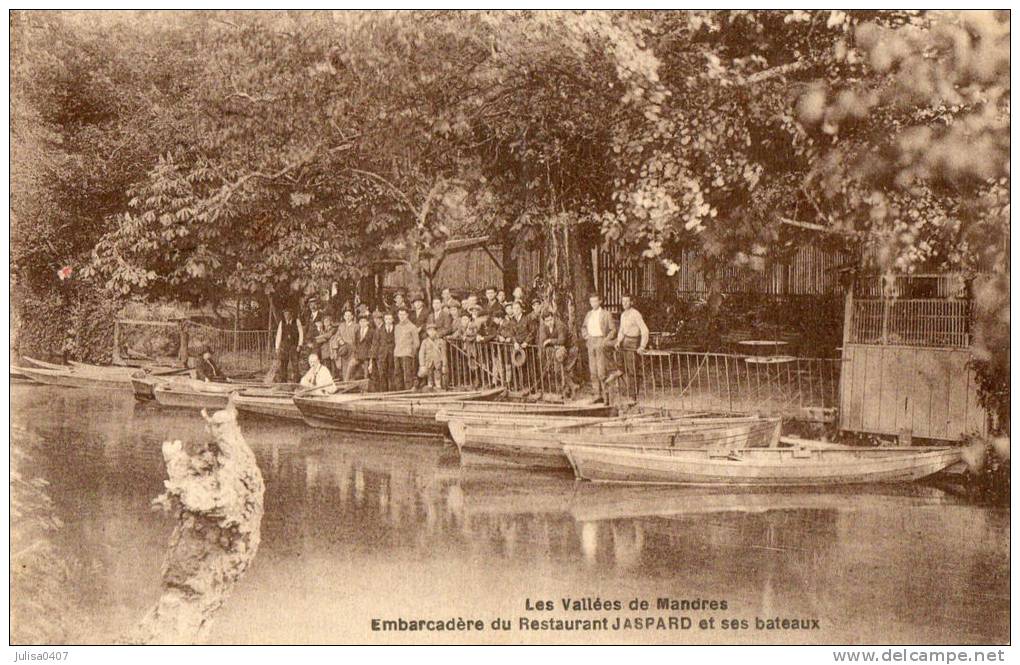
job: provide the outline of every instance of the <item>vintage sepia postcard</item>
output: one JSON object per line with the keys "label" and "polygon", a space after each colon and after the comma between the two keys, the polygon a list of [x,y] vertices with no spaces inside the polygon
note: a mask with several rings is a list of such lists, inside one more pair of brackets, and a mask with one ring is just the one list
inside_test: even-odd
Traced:
{"label": "vintage sepia postcard", "polygon": [[824,645],[823,660],[1002,661],[1010,638],[1010,10],[322,10],[192,10],[10,11],[10,340],[10,660],[75,660],[75,645]]}

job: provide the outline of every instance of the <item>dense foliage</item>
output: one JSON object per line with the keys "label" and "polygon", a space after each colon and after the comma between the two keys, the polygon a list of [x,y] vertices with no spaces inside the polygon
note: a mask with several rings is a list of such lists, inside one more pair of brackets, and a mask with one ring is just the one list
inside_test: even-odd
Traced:
{"label": "dense foliage", "polygon": [[[619,243],[675,269],[681,250],[695,249],[713,287],[716,268],[735,264],[757,269],[801,240],[788,220],[807,222],[833,246],[853,250],[878,271],[956,271],[1003,274],[1008,270],[1009,12],[789,11],[664,12],[243,12],[15,13],[12,19],[12,266],[20,286],[40,295],[58,291],[56,270],[70,264],[114,294],[185,298],[201,304],[238,293],[282,298],[364,274],[374,259],[397,250],[416,266],[450,235],[482,229],[511,244],[525,237],[547,244],[547,287],[570,303],[587,287],[586,250],[598,243]],[[976,295],[978,355],[991,385],[1008,381],[1008,279],[985,280]]]}

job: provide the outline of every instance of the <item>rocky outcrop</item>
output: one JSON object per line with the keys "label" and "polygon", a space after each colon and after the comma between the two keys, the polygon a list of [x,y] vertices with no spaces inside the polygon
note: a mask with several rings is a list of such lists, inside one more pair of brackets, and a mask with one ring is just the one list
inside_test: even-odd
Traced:
{"label": "rocky outcrop", "polygon": [[141,622],[128,641],[135,643],[162,644],[186,644],[204,641],[214,615],[254,558],[260,541],[260,528],[263,511],[264,482],[254,455],[244,440],[236,420],[236,411],[231,407],[210,417],[203,411],[211,439],[201,442],[166,441],[162,448],[168,475],[165,492],[153,501],[153,505],[174,514],[177,519],[162,573],[163,595]]}

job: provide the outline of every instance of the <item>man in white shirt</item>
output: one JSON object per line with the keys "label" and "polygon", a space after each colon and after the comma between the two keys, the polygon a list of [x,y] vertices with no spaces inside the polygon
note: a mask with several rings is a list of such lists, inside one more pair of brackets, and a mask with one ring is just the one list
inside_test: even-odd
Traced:
{"label": "man in white shirt", "polygon": [[333,378],[328,368],[320,362],[319,356],[315,353],[311,353],[308,357],[309,369],[302,378],[300,382],[301,386],[305,388],[322,388],[322,390],[317,390],[309,391],[315,394],[321,394],[329,392],[334,385]]}
{"label": "man in white shirt", "polygon": [[623,372],[615,371],[609,377],[609,381],[624,374],[627,385],[627,392],[632,399],[637,400],[639,382],[638,379],[639,359],[638,355],[644,353],[649,341],[650,333],[641,313],[632,306],[632,297],[628,294],[621,297],[621,303],[623,310],[620,317],[619,335],[613,345],[623,357]]}
{"label": "man in white shirt", "polygon": [[591,309],[586,315],[582,325],[582,336],[585,340],[587,345],[589,370],[592,387],[596,402],[606,402],[605,381],[607,377],[608,360],[606,353],[607,344],[611,343],[616,333],[616,327],[611,314],[601,307],[601,297],[597,294],[592,294],[589,299]]}

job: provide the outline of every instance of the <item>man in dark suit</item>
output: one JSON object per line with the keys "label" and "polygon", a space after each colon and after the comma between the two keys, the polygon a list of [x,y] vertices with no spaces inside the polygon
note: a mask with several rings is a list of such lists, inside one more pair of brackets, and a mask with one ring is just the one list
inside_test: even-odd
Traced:
{"label": "man in dark suit", "polygon": [[374,369],[372,373],[373,389],[377,392],[389,391],[393,382],[394,353],[395,341],[395,327],[392,313],[384,313],[383,325],[375,331],[373,358]]}
{"label": "man in dark suit", "polygon": [[362,314],[359,318],[358,329],[355,333],[351,361],[352,365],[348,375],[349,378],[367,378],[371,372],[374,353],[374,338],[375,330],[372,326],[368,314]]}
{"label": "man in dark suit", "polygon": [[542,373],[540,382],[544,387],[548,385],[566,395],[569,385],[573,384],[565,364],[568,356],[567,345],[569,340],[568,327],[550,310],[546,310],[537,331],[537,345],[542,356]]}
{"label": "man in dark suit", "polygon": [[408,312],[410,321],[418,328],[420,338],[425,336],[425,327],[429,319],[430,312],[424,301],[423,297],[419,295],[414,295],[412,302],[412,309]]}

